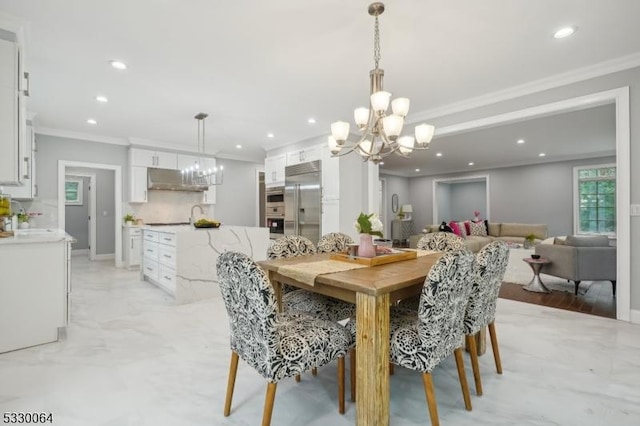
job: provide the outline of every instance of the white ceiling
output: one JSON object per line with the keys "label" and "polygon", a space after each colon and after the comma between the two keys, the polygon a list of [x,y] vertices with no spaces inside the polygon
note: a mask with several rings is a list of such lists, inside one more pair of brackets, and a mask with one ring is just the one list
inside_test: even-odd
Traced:
{"label": "white ceiling", "polygon": [[[352,109],[368,101],[369,71],[373,66],[373,18],[367,14],[368,1],[327,0],[307,2],[297,0],[259,1],[161,0],[56,0],[0,0],[0,11],[28,21],[28,67],[32,77],[29,111],[37,113],[40,127],[129,141],[131,137],[155,145],[197,150],[196,112],[207,112],[207,152],[261,161],[265,150],[326,134],[331,122],[341,119],[352,121]],[[381,66],[385,71],[385,88],[396,96],[410,97],[413,116],[439,107],[605,61],[640,52],[640,1],[634,0],[473,0],[441,1],[405,0],[386,2],[387,11],[380,17],[382,54]],[[465,138],[477,142],[480,137],[460,135],[447,137],[448,153],[430,165],[452,171],[446,162],[460,157]],[[540,141],[520,147],[531,156],[542,148],[549,151],[561,141],[554,135],[538,133],[527,138]],[[556,41],[551,34],[564,24],[580,27],[573,37]],[[505,125],[512,132],[500,137],[495,128],[480,132],[495,143],[521,133]],[[490,165],[494,145],[477,151],[472,161]],[[122,72],[114,71],[107,62],[114,59],[124,60],[130,68]],[[94,99],[99,93],[110,98],[108,104],[98,104]],[[100,121],[96,127],[85,123],[90,116]],[[594,152],[608,147],[588,142]],[[584,134],[584,139],[592,141],[593,130]],[[314,126],[307,123],[309,116],[318,120]],[[276,135],[272,140],[265,136],[271,131]],[[588,125],[591,119],[575,118]],[[531,131],[541,131],[539,122]]]}

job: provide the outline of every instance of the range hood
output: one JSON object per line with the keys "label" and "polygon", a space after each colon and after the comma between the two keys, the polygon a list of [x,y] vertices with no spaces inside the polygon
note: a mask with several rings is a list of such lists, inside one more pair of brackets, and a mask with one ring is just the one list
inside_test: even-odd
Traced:
{"label": "range hood", "polygon": [[182,191],[201,192],[206,191],[210,188],[207,185],[183,183],[183,179],[181,171],[177,170],[150,168],[148,170],[148,184],[147,188],[151,190],[163,190]]}

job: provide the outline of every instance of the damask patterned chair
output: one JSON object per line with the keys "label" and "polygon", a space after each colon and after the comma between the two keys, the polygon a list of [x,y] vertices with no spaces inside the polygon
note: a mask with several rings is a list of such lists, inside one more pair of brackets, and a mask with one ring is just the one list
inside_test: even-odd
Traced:
{"label": "damask patterned chair", "polygon": [[348,251],[348,244],[354,244],[353,239],[349,235],[342,233],[337,232],[335,233],[329,233],[322,236],[319,241],[317,247],[317,252],[322,253],[343,252]]}
{"label": "damask patterned chair", "polygon": [[436,232],[434,233],[429,233],[423,236],[417,243],[417,248],[423,250],[446,251],[454,251],[466,249],[466,246],[463,239],[453,233],[447,232]]}
{"label": "damask patterned chair", "polygon": [[339,412],[344,414],[344,356],[348,352],[351,338],[346,330],[338,324],[318,318],[302,312],[277,313],[277,303],[273,289],[265,273],[254,261],[244,254],[235,252],[224,252],[217,260],[217,270],[220,287],[230,323],[230,334],[231,360],[224,411],[226,417],[230,413],[239,357],[259,372],[268,382],[263,415],[262,426],[270,424],[277,384],[281,379],[297,375],[307,370],[338,360]]}
{"label": "damask patterned chair", "polygon": [[498,374],[502,374],[502,369],[495,327],[495,312],[499,292],[509,259],[509,248],[503,241],[495,241],[483,247],[477,254],[472,273],[472,288],[464,319],[464,330],[466,342],[471,358],[477,396],[482,394],[482,389],[476,344],[474,335],[488,325],[495,363]]}
{"label": "damask patterned chair", "polygon": [[390,359],[392,363],[414,370],[421,371],[432,425],[439,425],[439,420],[431,372],[444,359],[454,353],[466,410],[472,409],[462,353],[463,331],[463,323],[465,311],[471,289],[471,270],[474,257],[470,251],[446,252],[430,270],[426,278],[420,298],[419,309],[415,310],[398,307],[392,308],[390,322]]}

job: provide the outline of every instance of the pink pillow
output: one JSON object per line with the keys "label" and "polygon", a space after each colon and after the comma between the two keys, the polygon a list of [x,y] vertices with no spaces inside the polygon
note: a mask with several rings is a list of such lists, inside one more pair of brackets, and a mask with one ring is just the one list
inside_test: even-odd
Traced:
{"label": "pink pillow", "polygon": [[468,220],[464,222],[464,224],[466,231],[466,235],[471,235],[471,230],[470,225],[472,224]]}
{"label": "pink pillow", "polygon": [[453,221],[451,221],[450,223],[449,221],[449,226],[453,231],[454,234],[460,236],[461,236],[461,231],[459,226],[457,222]]}

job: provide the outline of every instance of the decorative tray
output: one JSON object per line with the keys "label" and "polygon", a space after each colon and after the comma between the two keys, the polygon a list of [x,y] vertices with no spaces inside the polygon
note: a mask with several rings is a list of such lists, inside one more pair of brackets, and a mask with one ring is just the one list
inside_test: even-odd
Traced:
{"label": "decorative tray", "polygon": [[386,254],[380,254],[375,257],[371,258],[357,257],[359,256],[352,257],[347,253],[335,253],[330,256],[331,260],[336,260],[360,264],[368,266],[374,266],[417,258],[417,251],[406,251],[398,250],[397,252]]}
{"label": "decorative tray", "polygon": [[9,237],[15,236],[14,235],[13,231],[0,231],[0,238],[4,238]]}
{"label": "decorative tray", "polygon": [[194,227],[197,228],[218,228],[222,225],[219,223],[216,224],[212,223],[208,223],[206,224],[194,224]]}

